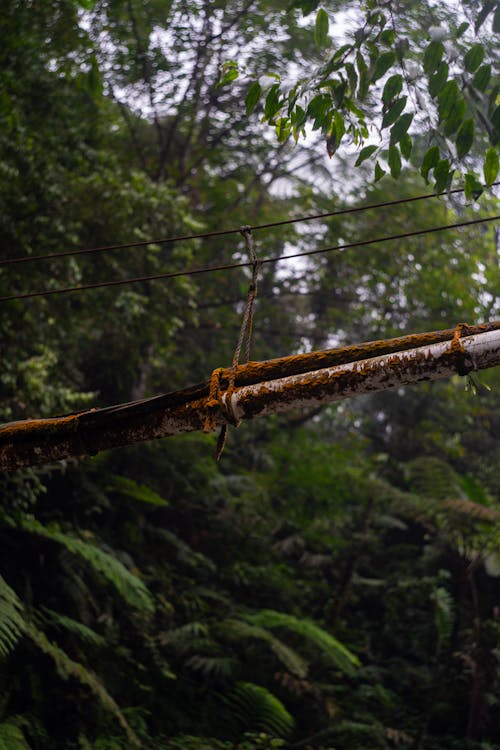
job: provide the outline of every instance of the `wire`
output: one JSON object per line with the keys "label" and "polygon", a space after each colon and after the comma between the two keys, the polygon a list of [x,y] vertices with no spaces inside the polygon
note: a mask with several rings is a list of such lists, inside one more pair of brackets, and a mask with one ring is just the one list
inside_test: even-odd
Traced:
{"label": "wire", "polygon": [[[250,267],[254,264],[250,260],[238,263],[224,264],[212,266],[187,269],[166,273],[156,274],[104,282],[97,282],[79,286],[37,291],[0,297],[0,302],[3,302],[77,292],[93,289],[126,285],[136,283],[152,281],[183,276],[190,276]],[[299,252],[281,256],[273,256],[259,260],[260,265],[277,263],[291,259],[336,251],[342,251],[353,248],[372,245],[377,243],[402,239],[468,226],[491,222],[500,219],[500,215],[466,221],[372,239],[353,242],[320,249]]]}
{"label": "wire", "polygon": [[[0,260],[0,266],[4,266],[57,259],[73,256],[108,252],[110,251],[157,244],[168,244],[176,242],[225,236],[239,233],[242,227],[230,229],[214,231],[189,235],[182,235],[165,238],[141,241],[90,248],[77,249],[59,253],[52,253],[34,256],[16,257]],[[319,219],[343,215],[408,203],[446,195],[450,195],[464,192],[464,188],[458,188],[454,190],[425,194],[409,198],[403,198],[395,200],[348,208],[330,212],[314,214],[296,218],[250,226],[251,231],[266,229]],[[500,183],[493,183],[491,187],[498,186]]]}

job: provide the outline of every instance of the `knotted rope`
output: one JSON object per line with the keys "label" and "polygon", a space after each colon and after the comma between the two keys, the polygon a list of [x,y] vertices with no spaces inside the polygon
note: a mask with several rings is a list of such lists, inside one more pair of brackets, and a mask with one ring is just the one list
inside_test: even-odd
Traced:
{"label": "knotted rope", "polygon": [[213,371],[210,381],[209,397],[207,403],[207,413],[204,426],[204,432],[209,432],[216,429],[217,423],[216,418],[218,413],[224,416],[226,423],[222,425],[217,444],[215,458],[219,460],[224,449],[227,436],[227,427],[229,423],[238,428],[240,422],[235,415],[231,407],[231,397],[234,391],[236,374],[242,348],[246,338],[245,354],[247,363],[250,359],[253,330],[254,306],[258,291],[258,276],[260,265],[253,242],[252,232],[250,226],[242,226],[239,230],[245,240],[250,260],[252,264],[252,276],[248,290],[245,308],[237,343],[234,351],[228,386],[223,399],[222,395],[221,374],[224,368],[218,368]]}

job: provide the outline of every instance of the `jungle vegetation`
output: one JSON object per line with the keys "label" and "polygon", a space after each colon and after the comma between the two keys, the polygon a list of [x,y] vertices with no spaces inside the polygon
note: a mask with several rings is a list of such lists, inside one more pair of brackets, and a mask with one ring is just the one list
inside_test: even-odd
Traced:
{"label": "jungle vegetation", "polygon": [[[306,412],[256,421],[231,430],[222,460],[214,462],[216,435],[192,434],[0,475],[0,750],[270,750],[276,748],[339,750],[493,750],[500,745],[500,373],[498,368],[478,377],[409,387]],[[261,257],[435,226],[495,212],[500,122],[498,59],[499,3],[493,2],[297,0],[4,0],[0,4],[0,260],[151,239],[145,247],[0,267],[0,295],[144,275],[242,258],[244,238],[155,244],[153,239],[280,220],[464,186],[466,193],[269,229],[254,236]],[[5,422],[124,402],[184,387],[231,363],[250,277],[243,270],[3,303],[0,318],[0,421]],[[500,318],[499,232],[491,223],[261,269],[251,358],[258,359]]]}

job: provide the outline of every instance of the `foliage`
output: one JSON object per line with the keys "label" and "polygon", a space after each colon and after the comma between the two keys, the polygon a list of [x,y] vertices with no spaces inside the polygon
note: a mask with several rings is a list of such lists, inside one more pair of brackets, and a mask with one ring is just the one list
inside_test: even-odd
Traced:
{"label": "foliage", "polygon": [[0,750],[30,750],[29,746],[27,743],[22,730],[18,725],[15,720],[11,718],[7,721],[0,723]]}
{"label": "foliage", "polygon": [[[214,462],[215,435],[189,435],[0,476],[0,745],[16,750],[126,750],[135,745],[161,750],[270,750],[278,747],[485,750],[499,745],[498,587],[500,456],[499,369],[484,373],[468,391],[459,377],[248,424],[231,433],[221,463]],[[493,195],[478,192],[497,179],[495,30],[499,14],[493,3],[467,4],[455,15],[454,4],[317,2],[171,0],[52,0],[4,4],[0,20],[0,200],[0,260],[136,241],[148,244],[100,253],[0,266],[1,294],[140,276],[246,258],[243,237],[165,244],[151,240],[418,197],[427,180],[447,188],[453,169],[464,170],[467,200],[456,194],[254,232],[258,257],[330,247],[461,221],[496,211]],[[0,414],[7,421],[138,399],[194,383],[232,360],[250,277],[242,270],[5,303],[0,320],[2,351]],[[260,269],[251,357],[256,359],[493,319],[500,313],[497,234],[490,224],[317,255],[299,263],[266,264]],[[259,119],[273,124],[277,138],[269,138]]]}
{"label": "foliage", "polygon": [[293,729],[293,719],[280,701],[271,693],[261,686],[245,682],[238,682],[231,693],[226,699],[231,712],[232,721],[244,728],[263,731],[278,737],[287,737]]}
{"label": "foliage", "polygon": [[248,616],[250,622],[270,628],[279,627],[287,629],[300,635],[311,642],[321,650],[324,656],[330,660],[338,668],[348,674],[353,674],[356,666],[359,666],[359,659],[329,633],[309,620],[295,617],[287,613],[282,613],[270,610],[265,610],[259,613]]}
{"label": "foliage", "polygon": [[[439,192],[450,187],[456,169],[466,176],[466,189],[469,197],[481,188],[478,176],[488,188],[497,178],[500,113],[498,100],[499,88],[490,24],[495,25],[498,14],[494,15],[495,3],[448,3],[437,8],[431,2],[390,4],[370,0],[359,7],[358,3],[342,3],[343,10],[356,19],[347,32],[336,18],[335,7],[326,9],[306,0],[295,0],[291,8],[300,8],[306,17],[315,11],[314,34],[317,50],[315,65],[301,66],[299,76],[293,80],[275,75],[264,89],[257,81],[251,84],[246,98],[247,112],[252,112],[262,96],[263,119],[275,128],[278,140],[285,141],[292,135],[296,142],[309,129],[322,132],[330,158],[342,145],[360,148],[355,167],[369,159],[374,166],[376,181],[387,171],[396,179],[400,174],[403,160],[416,164],[427,182],[432,170],[435,190]],[[484,163],[481,176],[469,170],[475,162],[467,157],[475,146]],[[236,65],[223,81],[228,83],[239,76]],[[372,138],[377,130],[377,144],[363,145]],[[419,136],[423,128],[426,134],[426,147]],[[338,22],[330,30],[330,20]]]}
{"label": "foliage", "polygon": [[20,637],[24,629],[24,619],[22,613],[22,605],[14,591],[1,576],[0,579],[0,654],[3,658],[13,649],[17,641]]}

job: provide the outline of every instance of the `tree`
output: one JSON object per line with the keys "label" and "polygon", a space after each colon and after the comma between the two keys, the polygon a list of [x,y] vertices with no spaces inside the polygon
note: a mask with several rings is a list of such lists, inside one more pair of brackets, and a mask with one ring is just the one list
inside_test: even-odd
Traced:
{"label": "tree", "polygon": [[[327,153],[332,158],[341,146],[356,152],[355,167],[369,160],[374,166],[374,176],[377,181],[388,171],[397,179],[405,161],[417,166],[427,182],[431,173],[436,192],[449,188],[456,172],[465,176],[466,195],[470,198],[482,189],[476,173],[478,159],[482,160],[482,184],[489,188],[499,174],[498,145],[500,138],[499,80],[492,33],[500,31],[500,6],[494,2],[454,2],[436,6],[431,2],[386,2],[370,0],[362,4],[345,2],[317,10],[314,23],[314,34],[318,51],[313,67],[297,60],[298,76],[294,72],[282,79],[278,71],[270,70],[266,81],[256,80],[249,87],[246,98],[247,113],[252,113],[263,96],[263,120],[274,126],[279,142],[306,135],[306,129],[320,132],[326,140]],[[297,0],[291,6],[300,9],[306,17],[318,8],[319,1]],[[228,82],[239,75],[236,63],[226,62],[227,71],[221,82]],[[247,58],[248,75],[255,77],[252,60]],[[343,26],[347,16],[355,25]]]}

